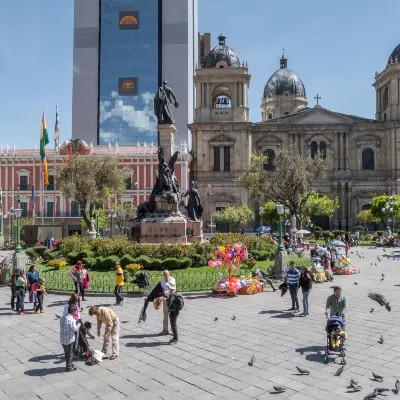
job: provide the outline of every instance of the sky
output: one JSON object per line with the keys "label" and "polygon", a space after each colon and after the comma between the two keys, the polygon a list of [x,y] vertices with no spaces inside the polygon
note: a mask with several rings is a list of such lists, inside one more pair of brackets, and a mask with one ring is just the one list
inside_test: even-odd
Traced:
{"label": "sky", "polygon": [[[212,33],[213,46],[217,44],[217,36],[222,31],[227,38],[226,43],[237,52],[241,60],[247,61],[252,76],[249,95],[250,117],[253,122],[259,121],[261,114],[260,104],[264,87],[269,78],[278,68],[283,47],[288,61],[288,66],[303,80],[310,107],[315,105],[314,97],[319,93],[321,106],[331,110],[374,119],[375,108],[374,77],[376,71],[382,71],[392,50],[400,43],[398,20],[400,13],[400,2],[396,0],[357,0],[332,2],[312,0],[301,2],[297,0],[276,1],[266,0],[199,0],[199,31]],[[0,144],[4,147],[31,148],[39,142],[41,115],[44,108],[51,139],[54,126],[56,105],[60,108],[61,142],[71,137],[73,54],[73,0],[0,0]]]}

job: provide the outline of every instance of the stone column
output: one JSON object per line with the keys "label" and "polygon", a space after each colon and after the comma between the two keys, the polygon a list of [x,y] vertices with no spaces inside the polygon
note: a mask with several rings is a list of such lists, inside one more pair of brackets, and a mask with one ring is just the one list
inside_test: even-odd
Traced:
{"label": "stone column", "polygon": [[176,128],[174,124],[161,124],[157,127],[159,134],[159,143],[162,148],[163,148],[165,160],[168,162],[171,157],[173,153],[174,139],[174,133],[176,132]]}

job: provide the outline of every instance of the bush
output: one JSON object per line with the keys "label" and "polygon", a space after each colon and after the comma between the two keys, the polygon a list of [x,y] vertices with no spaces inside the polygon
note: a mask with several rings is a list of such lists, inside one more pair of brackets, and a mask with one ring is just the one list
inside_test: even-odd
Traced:
{"label": "bush", "polygon": [[315,226],[313,232],[317,240],[318,239],[322,236],[322,228],[318,226]]}
{"label": "bush", "polygon": [[66,266],[67,264],[67,262],[65,260],[61,259],[56,259],[54,260],[48,261],[47,265],[51,267],[58,268],[58,269]]}
{"label": "bush", "polygon": [[255,250],[253,250],[248,254],[252,256],[250,257],[258,261],[267,261],[273,258],[274,256],[274,252],[269,251],[265,250],[261,251]]}
{"label": "bush", "polygon": [[71,252],[67,254],[66,259],[68,263],[68,264],[73,265],[77,262],[78,258],[78,253],[76,252]]}
{"label": "bush", "polygon": [[86,257],[88,258],[83,258],[83,260],[82,261],[85,266],[89,268],[93,268],[96,267],[97,258],[95,257]]}
{"label": "bush", "polygon": [[378,236],[379,237],[383,236],[383,231],[378,231],[376,232]]}
{"label": "bush", "polygon": [[143,266],[146,270],[147,269],[151,267],[152,261],[149,257],[145,256],[141,256],[136,258],[134,258],[132,263],[138,264]]}
{"label": "bush", "polygon": [[101,265],[102,269],[109,269],[114,268],[115,265],[118,261],[119,263],[119,257],[113,255],[111,256],[110,256],[102,258],[102,260]]}
{"label": "bush", "polygon": [[54,251],[50,251],[47,253],[46,254],[47,261],[49,261],[62,258],[62,256],[60,252],[56,251],[52,250]]}
{"label": "bush", "polygon": [[120,260],[120,262],[122,267],[127,267],[125,266],[135,264],[134,262],[134,258],[131,256],[127,254],[125,254]]}
{"label": "bush", "polygon": [[249,259],[243,262],[243,263],[246,267],[251,268],[253,268],[257,263],[257,261],[253,259]]}
{"label": "bush", "polygon": [[45,246],[37,246],[33,247],[33,248],[38,257],[44,258],[45,256],[45,252],[49,249]]}
{"label": "bush", "polygon": [[150,268],[154,270],[162,270],[163,268],[162,263],[164,262],[160,259],[156,258],[150,260],[150,266],[147,268]]}
{"label": "bush", "polygon": [[183,258],[179,259],[175,258],[168,258],[162,261],[162,266],[167,269],[171,270],[178,269],[185,269],[191,266],[192,262],[191,259],[187,258]]}
{"label": "bush", "polygon": [[78,260],[82,260],[81,261],[85,258],[92,258],[96,255],[95,254],[93,251],[86,249],[79,252],[76,257],[76,263]]}
{"label": "bush", "polygon": [[196,253],[191,256],[192,262],[192,267],[196,268],[200,267],[205,266],[207,265],[207,261],[206,257],[200,254],[199,254]]}
{"label": "bush", "polygon": [[34,249],[35,248],[27,248],[29,249],[25,249],[27,250],[25,251],[27,255],[31,258],[32,262],[35,262],[37,260],[38,256]]}
{"label": "bush", "polygon": [[341,236],[345,234],[346,233],[342,230],[337,230],[333,231],[333,232],[335,239],[337,236]]}
{"label": "bush", "polygon": [[141,268],[142,267],[138,264],[130,264],[126,266],[126,270],[132,275],[135,275]]}

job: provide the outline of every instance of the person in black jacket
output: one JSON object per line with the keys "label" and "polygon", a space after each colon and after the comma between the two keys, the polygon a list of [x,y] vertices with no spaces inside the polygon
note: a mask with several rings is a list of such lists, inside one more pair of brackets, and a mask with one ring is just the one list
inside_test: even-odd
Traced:
{"label": "person in black jacket", "polygon": [[310,272],[307,267],[304,267],[300,273],[299,282],[298,288],[302,288],[303,300],[302,298],[303,304],[303,313],[299,315],[301,316],[307,316],[309,313],[308,300],[312,287],[312,276]]}
{"label": "person in black jacket", "polygon": [[171,292],[166,300],[168,309],[170,322],[172,331],[173,333],[173,337],[169,342],[169,344],[176,344],[178,340],[177,321],[178,316],[179,314],[180,302],[175,292]]}

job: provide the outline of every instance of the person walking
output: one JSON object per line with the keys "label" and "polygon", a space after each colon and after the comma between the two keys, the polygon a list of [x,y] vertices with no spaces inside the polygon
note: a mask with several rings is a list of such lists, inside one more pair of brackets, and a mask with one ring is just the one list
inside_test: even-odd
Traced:
{"label": "person walking", "polygon": [[25,286],[27,283],[25,273],[23,270],[16,273],[15,286],[15,292],[17,296],[16,311],[21,315],[25,315],[24,309],[25,291]]}
{"label": "person walking", "polygon": [[292,307],[287,311],[293,311],[296,313],[300,311],[299,308],[298,293],[297,295],[298,289],[300,271],[296,268],[295,267],[295,263],[294,261],[290,261],[289,267],[286,272],[285,279],[285,283],[287,283],[289,288],[290,296],[291,294]]}
{"label": "person walking", "polygon": [[309,307],[308,300],[312,287],[312,277],[307,267],[304,267],[301,272],[299,278],[299,283],[298,288],[301,288],[303,297],[302,301],[303,303],[303,313],[299,315],[303,317],[309,315]]}
{"label": "person walking", "polygon": [[87,274],[88,276],[88,274],[86,270],[83,266],[81,261],[79,259],[76,266],[71,270],[69,274],[72,278],[74,281],[75,288],[75,292],[78,296],[82,296],[82,301],[85,301],[84,294],[85,296],[85,289],[83,283],[85,279],[89,281]]}
{"label": "person walking", "polygon": [[44,278],[40,277],[38,282],[34,285],[36,285],[36,295],[38,304],[37,305],[34,310],[35,310],[35,314],[45,313],[44,312],[43,306],[44,300],[44,295],[48,296],[48,294],[44,286]]}
{"label": "person walking", "polygon": [[10,279],[11,298],[11,310],[14,310],[15,308],[15,302],[17,294],[16,291],[16,285],[15,285],[18,271],[15,271],[11,274]]}
{"label": "person walking", "polygon": [[171,327],[172,333],[173,331],[173,337],[169,342],[169,344],[176,344],[178,340],[177,319],[179,315],[180,307],[180,302],[175,292],[171,292],[166,300],[163,302],[167,304],[167,305]]}
{"label": "person walking", "polygon": [[326,309],[325,314],[327,319],[329,315],[330,316],[337,316],[341,318],[343,322],[343,330],[347,332],[347,321],[348,301],[346,296],[342,294],[342,289],[338,286],[333,286],[334,293],[327,298],[326,305]]}
{"label": "person walking", "polygon": [[[97,334],[100,338],[102,324],[105,324],[105,328],[102,352],[104,353],[103,359],[108,359],[113,360],[119,356],[119,338],[120,324],[118,316],[109,308],[105,307],[101,307],[91,306],[89,310],[89,316],[96,316],[97,320]],[[112,342],[112,353],[110,356],[108,353],[108,347],[111,336]]]}
{"label": "person walking", "polygon": [[[161,280],[161,285],[164,292],[164,297],[168,297],[172,293],[176,291],[176,283],[175,278],[173,278],[170,274],[168,270],[164,270],[163,273],[163,280]],[[168,324],[169,313],[167,303],[166,301],[163,301],[163,329],[161,333],[160,331],[160,335],[169,335]]]}
{"label": "person walking", "polygon": [[73,316],[77,311],[76,306],[70,305],[68,309],[68,314],[61,317],[60,322],[60,341],[63,347],[65,355],[66,367],[66,372],[70,372],[77,369],[74,363],[72,363],[73,356],[73,352],[75,341],[76,335],[75,337],[76,332],[80,329],[80,324],[76,322]]}
{"label": "person walking", "polygon": [[33,309],[34,307],[35,310],[37,301],[36,284],[39,280],[39,270],[38,272],[35,265],[31,265],[26,275],[27,280],[28,284],[29,298],[29,302],[34,304]]}
{"label": "person walking", "polygon": [[121,290],[124,285],[124,277],[122,268],[120,262],[117,262],[114,267],[116,275],[116,284],[114,292],[116,299],[116,305],[122,306],[124,301],[124,299],[121,295]]}

